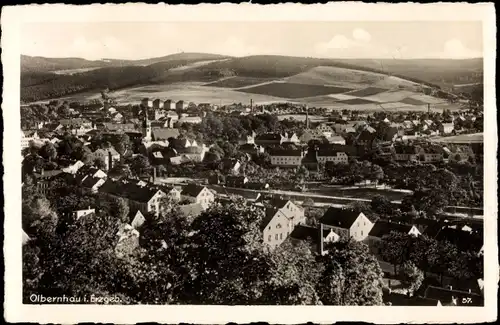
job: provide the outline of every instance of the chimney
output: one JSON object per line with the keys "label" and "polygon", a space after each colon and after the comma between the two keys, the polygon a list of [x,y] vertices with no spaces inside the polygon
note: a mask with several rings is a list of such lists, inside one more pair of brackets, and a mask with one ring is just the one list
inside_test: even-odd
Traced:
{"label": "chimney", "polygon": [[250,99],[250,112],[254,113],[253,112],[253,99]]}
{"label": "chimney", "polygon": [[110,151],[108,149],[108,165],[107,163],[108,170],[112,169],[113,166],[111,165],[113,164],[112,160],[112,156]]}

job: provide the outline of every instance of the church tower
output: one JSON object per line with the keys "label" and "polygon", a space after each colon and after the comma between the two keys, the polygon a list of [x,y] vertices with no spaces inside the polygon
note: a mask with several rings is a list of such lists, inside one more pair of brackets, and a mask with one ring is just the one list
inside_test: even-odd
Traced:
{"label": "church tower", "polygon": [[306,114],[306,118],[305,122],[306,126],[306,129],[309,129],[310,126],[309,123],[308,106],[306,104],[305,108]]}
{"label": "church tower", "polygon": [[148,108],[143,106],[142,109],[143,109],[143,113],[142,130],[143,141],[151,141],[152,137],[151,136],[151,122],[149,121],[148,114]]}

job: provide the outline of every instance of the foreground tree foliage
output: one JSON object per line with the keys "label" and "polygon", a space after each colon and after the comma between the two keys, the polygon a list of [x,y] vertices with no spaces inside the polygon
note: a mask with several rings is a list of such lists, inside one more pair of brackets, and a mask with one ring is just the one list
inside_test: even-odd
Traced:
{"label": "foreground tree foliage", "polygon": [[[117,246],[123,245],[122,234],[127,228],[132,234],[134,229],[125,227],[127,208],[124,202],[94,195],[63,194],[62,188],[54,187],[53,192],[61,194],[50,199],[38,198],[27,205],[42,199],[48,202],[29,210],[34,220],[30,229],[31,240],[23,248],[23,263],[24,299],[28,304],[30,294],[80,296],[100,295],[105,297],[118,296],[122,303],[164,304],[230,304],[314,305],[325,304],[358,305],[378,305],[381,298],[381,272],[377,262],[362,244],[350,242],[330,246],[328,255],[320,257],[305,243],[287,241],[272,251],[263,243],[261,228],[263,210],[246,204],[243,200],[235,198],[222,206],[219,202],[196,217],[189,217],[183,214],[175,202],[165,202],[159,216],[146,215],[146,222],[137,229],[139,236],[136,246],[131,246],[127,254],[118,254]],[[66,213],[93,199],[97,212],[77,219]]]}
{"label": "foreground tree foliage", "polygon": [[353,305],[357,306],[370,305],[382,305],[382,280],[383,274],[379,264],[375,257],[369,253],[368,247],[362,243],[349,240],[350,241],[331,244],[326,247],[329,253],[319,258],[324,265],[324,269],[317,284],[317,292],[324,305],[339,305],[344,306]]}

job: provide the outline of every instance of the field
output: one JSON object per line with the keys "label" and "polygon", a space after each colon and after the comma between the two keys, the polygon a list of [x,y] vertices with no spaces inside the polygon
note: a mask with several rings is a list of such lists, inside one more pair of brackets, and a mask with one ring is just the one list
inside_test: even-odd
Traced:
{"label": "field", "polygon": [[206,84],[204,86],[214,87],[231,88],[237,88],[255,85],[272,81],[275,79],[264,78],[242,77],[234,76],[236,77],[231,77],[219,80],[218,81]]}
{"label": "field", "polygon": [[371,87],[369,87],[364,89],[353,91],[354,92],[349,92],[348,95],[352,96],[361,97],[365,97],[378,94],[379,93],[387,91],[387,89],[383,88]]}
{"label": "field", "polygon": [[248,88],[240,89],[239,91],[243,92],[260,94],[264,94],[272,96],[286,98],[290,98],[294,99],[297,98],[310,97],[345,92],[351,90],[348,88],[330,86],[313,85],[290,83],[278,82],[270,83]]}
{"label": "field", "polygon": [[73,69],[57,70],[52,72],[59,75],[71,75],[79,73],[81,73],[98,69],[101,67],[92,67],[90,68],[85,68]]}

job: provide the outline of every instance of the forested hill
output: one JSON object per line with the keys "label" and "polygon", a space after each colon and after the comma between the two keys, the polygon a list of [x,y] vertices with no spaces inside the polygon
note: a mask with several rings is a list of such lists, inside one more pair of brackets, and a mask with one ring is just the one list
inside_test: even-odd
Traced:
{"label": "forested hill", "polygon": [[[98,61],[71,58],[67,59],[54,59],[23,56],[21,62],[21,101],[28,102],[56,98],[79,92],[99,90],[105,88],[113,90],[135,86],[154,84],[167,84],[177,82],[204,82],[215,81],[226,76],[237,76],[278,79],[295,75],[319,66],[328,66],[379,73],[393,76],[438,88],[448,83],[467,82],[477,82],[482,79],[482,59],[472,60],[439,60],[394,60],[398,63],[383,62],[379,67],[371,60],[343,60],[263,55],[234,58],[212,54],[194,53],[180,53],[158,58],[132,61],[107,59]],[[382,69],[385,65],[391,67]],[[186,67],[182,69],[173,68]]]}

